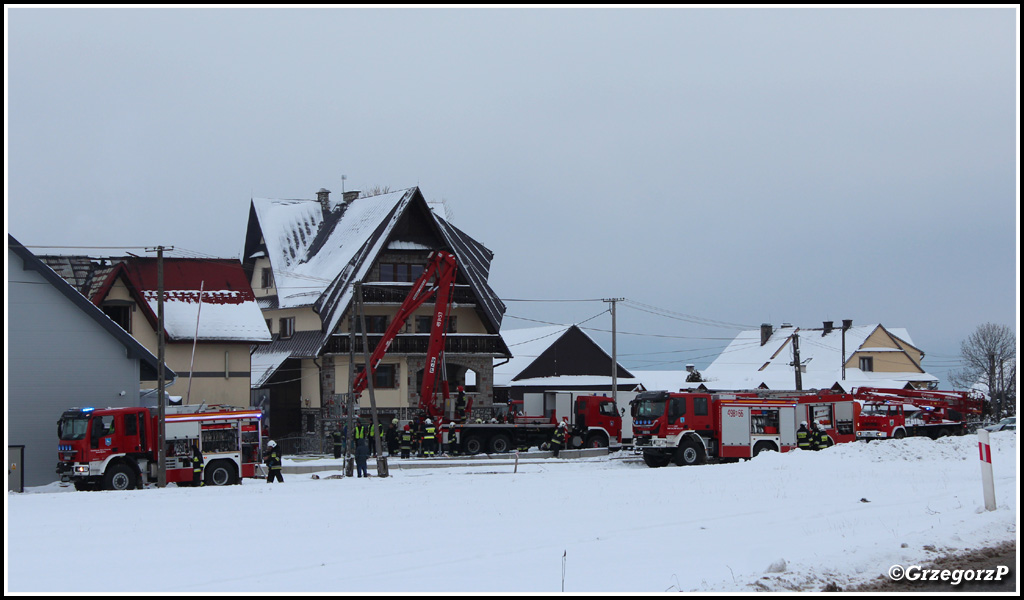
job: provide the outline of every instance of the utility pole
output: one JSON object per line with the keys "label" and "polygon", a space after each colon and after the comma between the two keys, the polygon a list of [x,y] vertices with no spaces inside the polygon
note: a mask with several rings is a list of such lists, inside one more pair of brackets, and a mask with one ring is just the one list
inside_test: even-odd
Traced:
{"label": "utility pole", "polygon": [[388,477],[388,469],[387,460],[384,455],[380,437],[379,423],[374,390],[374,373],[372,369],[368,341],[362,292],[362,282],[355,284],[356,295],[358,302],[361,327],[362,332],[366,379],[371,405],[371,412],[373,432],[377,457],[377,477]]}
{"label": "utility pole", "polygon": [[345,406],[346,412],[346,441],[345,445],[346,451],[344,476],[352,477],[354,468],[354,461],[352,449],[353,431],[353,412],[357,399],[354,393],[355,365],[355,314],[356,302],[353,290],[353,299],[351,305],[349,317],[349,373],[348,377],[349,385],[349,392]]}
{"label": "utility pole", "polygon": [[[173,247],[156,246],[155,250],[157,254],[157,288],[158,322],[157,326],[158,346],[158,362],[157,369],[158,375],[157,422],[157,441],[158,445],[157,470],[157,487],[162,488],[166,486],[166,440],[165,375],[164,371],[165,359],[164,308],[164,289],[163,254],[165,250],[173,250]],[[147,248],[147,252],[153,250]]]}
{"label": "utility pole", "polygon": [[625,298],[607,298],[602,301],[610,303],[610,311],[612,319],[612,396],[616,411],[618,410],[617,397],[617,342],[616,319],[616,303],[625,300]]}
{"label": "utility pole", "polygon": [[793,361],[795,372],[795,380],[796,390],[802,390],[802,380],[798,338],[798,334],[795,332],[790,336],[793,343],[793,351],[794,361]]}

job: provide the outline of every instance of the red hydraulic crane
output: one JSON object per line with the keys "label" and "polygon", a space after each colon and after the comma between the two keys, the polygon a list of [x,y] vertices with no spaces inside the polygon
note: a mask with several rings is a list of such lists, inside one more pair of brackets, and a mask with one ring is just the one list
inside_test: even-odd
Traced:
{"label": "red hydraulic crane", "polygon": [[[396,337],[416,310],[431,298],[435,297],[424,375],[420,394],[419,407],[432,419],[443,417],[443,409],[437,407],[434,401],[435,389],[438,373],[442,369],[447,324],[452,302],[452,290],[455,283],[457,268],[455,256],[445,251],[438,250],[431,254],[424,272],[417,280],[370,357],[370,375],[374,372]],[[367,388],[367,371],[363,370],[355,376],[352,387],[353,393],[357,396]],[[442,392],[445,399],[449,398],[447,382],[442,379]]]}

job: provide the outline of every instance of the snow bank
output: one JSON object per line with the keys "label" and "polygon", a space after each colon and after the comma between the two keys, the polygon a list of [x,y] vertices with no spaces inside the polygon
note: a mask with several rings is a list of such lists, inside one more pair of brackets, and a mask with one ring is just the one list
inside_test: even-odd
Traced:
{"label": "snow bank", "polygon": [[984,512],[976,436],[934,441],[921,438],[841,445],[818,452],[765,453],[751,461],[732,464],[651,469],[630,455],[574,460],[552,459],[520,463],[516,474],[506,461],[418,469],[393,468],[389,478],[325,479],[337,471],[322,471],[318,481],[307,475],[287,475],[284,485],[251,480],[230,488],[169,488],[128,492],[65,492],[55,485],[7,496],[7,584],[10,592],[139,592],[188,593],[527,592],[696,592],[820,590],[831,581],[844,588],[884,575],[891,564],[922,564],[940,552],[984,547],[1016,539],[1017,520],[1016,432],[992,433],[997,511]]}

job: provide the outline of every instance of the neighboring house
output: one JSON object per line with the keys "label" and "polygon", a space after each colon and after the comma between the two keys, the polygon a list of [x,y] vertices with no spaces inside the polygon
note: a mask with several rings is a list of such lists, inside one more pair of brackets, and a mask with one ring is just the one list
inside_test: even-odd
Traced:
{"label": "neighboring house", "polygon": [[[353,284],[365,281],[363,297],[371,352],[435,250],[445,250],[457,256],[458,274],[446,345],[446,378],[453,393],[456,386],[471,381],[477,407],[487,411],[493,402],[492,362],[509,354],[498,332],[506,308],[487,283],[492,252],[432,211],[417,187],[365,197],[349,191],[340,199],[331,199],[329,190],[321,189],[315,199],[252,199],[242,261],[273,337],[273,343],[253,349],[252,385],[255,402],[268,402],[270,409],[270,434],[276,438],[302,438],[288,448],[317,450],[342,413],[342,396],[350,391],[349,319],[355,312]],[[374,380],[376,404],[386,419],[415,415],[425,361],[432,302],[415,312],[377,369]],[[354,367],[361,369],[364,361],[361,332],[356,338]],[[370,405],[367,390],[357,402],[362,414],[367,414]]]}
{"label": "neighboring house", "polygon": [[[24,446],[24,485],[37,486],[56,481],[57,445],[56,423],[64,411],[73,407],[121,407],[140,406],[141,381],[156,382],[158,375],[157,358],[148,350],[10,235],[8,239],[6,332],[7,336],[6,371],[7,395],[6,425],[8,446]],[[164,373],[168,382],[178,375],[168,367]]]}
{"label": "neighboring house", "polygon": [[[234,259],[163,258],[165,362],[179,373],[179,381],[168,393],[181,397],[186,404],[218,404],[247,407],[250,402],[250,345],[270,342],[271,337],[241,263]],[[157,259],[153,257],[124,257],[99,259],[77,256],[42,256],[41,259],[154,354],[158,352],[158,286]]]}
{"label": "neighboring house", "polygon": [[[526,394],[560,391],[589,392],[595,394],[610,395],[612,388],[612,357],[578,326],[556,325],[514,330],[502,330],[501,334],[514,357],[507,361],[495,361],[495,402],[517,404],[522,402]],[[640,381],[620,365],[616,365],[617,400],[623,408],[628,400],[624,394],[635,389]]]}
{"label": "neighboring house", "polygon": [[[799,349],[801,389],[834,389],[849,392],[855,387],[867,386],[892,388],[927,389],[937,386],[939,378],[925,372],[921,365],[925,353],[914,346],[907,331],[901,328],[886,329],[882,324],[855,326],[848,322],[837,328],[830,322],[824,322],[821,328],[802,329],[786,324],[777,329],[766,323],[760,329],[741,332],[719,356],[702,373],[705,387],[709,389],[796,389],[796,371],[794,365],[794,344]],[[686,373],[680,373],[679,389],[694,386],[685,382]]]}

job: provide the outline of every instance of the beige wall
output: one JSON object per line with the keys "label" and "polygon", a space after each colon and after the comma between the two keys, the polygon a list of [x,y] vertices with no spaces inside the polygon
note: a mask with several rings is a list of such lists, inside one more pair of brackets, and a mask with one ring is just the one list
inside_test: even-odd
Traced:
{"label": "beige wall", "polygon": [[908,344],[902,343],[886,332],[883,327],[879,327],[868,337],[861,347],[866,348],[891,348],[896,351],[875,352],[858,350],[854,352],[846,364],[847,368],[859,368],[861,357],[873,357],[873,372],[924,372],[920,365],[920,361],[923,357],[919,350]]}
{"label": "beige wall", "polygon": [[270,331],[272,335],[280,333],[280,318],[295,317],[295,331],[318,331],[321,327],[321,321],[319,316],[313,311],[312,307],[307,306],[297,308],[285,309],[263,310],[263,318],[271,320]]}
{"label": "beige wall", "polygon": [[275,295],[277,294],[276,285],[276,280],[271,280],[273,285],[269,288],[262,288],[262,269],[271,267],[270,260],[266,257],[255,259],[252,277],[250,282],[252,290],[257,298]]}
{"label": "beige wall", "polygon": [[[409,374],[408,365],[405,357],[395,357],[382,360],[381,365],[397,365],[396,382],[398,387],[385,389],[375,388],[374,395],[378,408],[400,408],[408,406],[406,400],[409,396]],[[334,379],[336,383],[335,393],[348,393],[349,366],[347,357],[336,356],[335,361]],[[360,406],[366,408],[370,406],[369,390],[365,390],[359,400]],[[357,355],[355,362],[357,368],[365,365],[365,360]]]}

